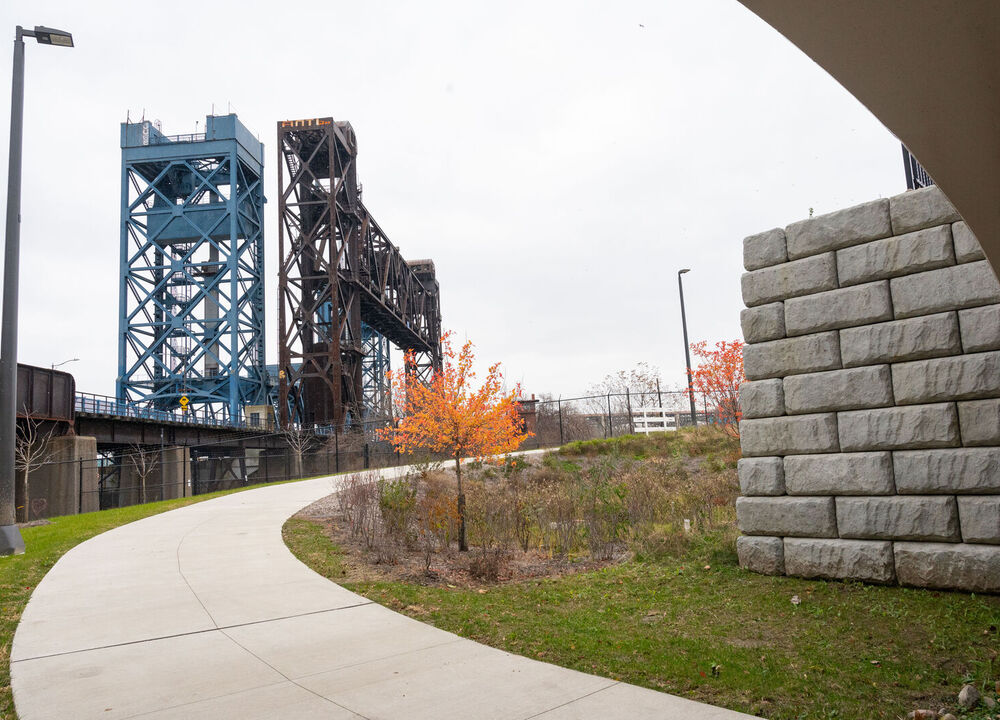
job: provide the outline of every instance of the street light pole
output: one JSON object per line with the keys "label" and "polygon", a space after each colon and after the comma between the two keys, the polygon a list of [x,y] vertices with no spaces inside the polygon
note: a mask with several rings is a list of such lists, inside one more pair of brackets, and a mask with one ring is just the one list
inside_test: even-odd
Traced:
{"label": "street light pole", "polygon": [[690,271],[689,267],[678,271],[678,281],[682,322],[683,335],[688,383],[688,390],[690,405],[691,424],[697,426],[696,409],[693,391],[693,383],[689,345],[687,328],[682,279],[682,275]]}
{"label": "street light pole", "polygon": [[16,523],[15,503],[16,382],[19,258],[24,76],[24,37],[34,37],[39,43],[67,47],[73,47],[72,35],[65,32],[39,26],[27,31],[17,25],[14,45],[6,222],[2,320],[0,335],[0,556],[25,552],[24,543]]}
{"label": "street light pole", "polygon": [[59,363],[55,363],[51,365],[51,369],[55,369],[63,365],[73,362],[79,361],[79,358],[73,358]]}

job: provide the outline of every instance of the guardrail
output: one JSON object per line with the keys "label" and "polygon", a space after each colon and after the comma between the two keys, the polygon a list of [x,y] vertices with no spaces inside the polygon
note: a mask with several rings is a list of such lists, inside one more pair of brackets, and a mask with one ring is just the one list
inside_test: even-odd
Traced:
{"label": "guardrail", "polygon": [[177,410],[161,410],[118,399],[113,397],[86,393],[75,393],[74,411],[78,413],[86,413],[130,418],[142,420],[234,428],[260,429],[264,427],[259,423],[254,424],[244,419],[235,419],[224,416],[210,414],[203,409],[184,412]]}

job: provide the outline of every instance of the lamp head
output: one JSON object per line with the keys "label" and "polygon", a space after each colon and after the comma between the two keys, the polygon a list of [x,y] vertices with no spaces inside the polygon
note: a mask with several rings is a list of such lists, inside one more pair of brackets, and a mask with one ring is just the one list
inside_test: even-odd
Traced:
{"label": "lamp head", "polygon": [[690,268],[685,268],[678,271],[678,275],[679,275],[690,272]]}
{"label": "lamp head", "polygon": [[71,33],[57,29],[40,26],[34,26],[34,36],[39,44],[44,44],[65,47],[75,47]]}

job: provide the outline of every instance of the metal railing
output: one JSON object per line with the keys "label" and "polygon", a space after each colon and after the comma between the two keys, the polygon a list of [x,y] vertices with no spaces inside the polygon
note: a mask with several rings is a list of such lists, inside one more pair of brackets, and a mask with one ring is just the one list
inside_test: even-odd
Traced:
{"label": "metal railing", "polygon": [[183,412],[179,410],[161,410],[108,396],[79,392],[75,394],[74,412],[119,417],[124,417],[142,420],[223,427],[244,428],[258,428],[262,425],[252,423],[245,419],[235,419],[219,414],[210,413],[204,408]]}
{"label": "metal railing", "polygon": [[165,136],[167,135],[151,136],[150,139],[150,145],[166,144],[178,142],[201,142],[206,140],[206,133],[191,133],[184,134]]}

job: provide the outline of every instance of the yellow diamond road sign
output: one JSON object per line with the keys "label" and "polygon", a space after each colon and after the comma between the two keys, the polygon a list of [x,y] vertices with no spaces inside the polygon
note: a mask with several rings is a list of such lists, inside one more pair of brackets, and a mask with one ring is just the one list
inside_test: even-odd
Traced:
{"label": "yellow diamond road sign", "polygon": [[181,396],[179,402],[182,407],[186,407],[189,402],[187,396]]}

